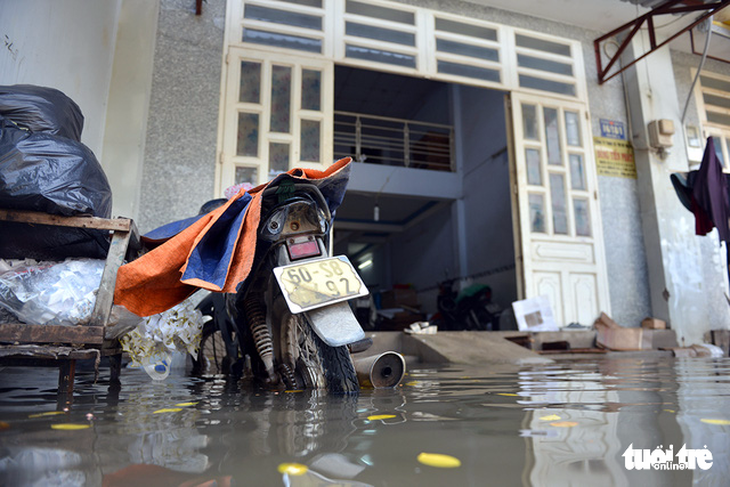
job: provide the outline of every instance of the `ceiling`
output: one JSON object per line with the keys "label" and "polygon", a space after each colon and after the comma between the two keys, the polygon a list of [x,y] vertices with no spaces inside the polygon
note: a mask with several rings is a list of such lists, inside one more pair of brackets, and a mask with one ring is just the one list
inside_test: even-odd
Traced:
{"label": "ceiling", "polygon": [[[408,229],[448,206],[450,203],[429,198],[404,197],[369,193],[361,193],[348,191],[342,204],[338,209],[335,218],[335,231],[336,244],[353,244],[357,243],[380,244],[387,242],[393,235]],[[379,216],[375,219],[376,211]]]}
{"label": "ceiling", "polygon": [[421,78],[411,77],[373,70],[361,69],[337,65],[335,69],[335,111],[341,111],[405,119],[413,119],[423,107],[423,100],[429,99],[431,103],[438,103],[438,109],[433,113],[442,113],[444,118],[427,120],[434,123],[448,123],[449,106],[446,88],[447,83]]}

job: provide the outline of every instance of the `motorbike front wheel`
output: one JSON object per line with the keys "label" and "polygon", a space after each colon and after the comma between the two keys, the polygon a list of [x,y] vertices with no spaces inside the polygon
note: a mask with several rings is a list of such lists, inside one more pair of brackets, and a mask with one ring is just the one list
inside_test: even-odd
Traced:
{"label": "motorbike front wheel", "polygon": [[336,347],[330,347],[317,335],[304,317],[298,317],[298,358],[296,362],[296,375],[302,380],[307,388],[326,389],[331,393],[342,394],[353,393],[359,390],[359,385],[354,367],[349,351],[346,346]]}

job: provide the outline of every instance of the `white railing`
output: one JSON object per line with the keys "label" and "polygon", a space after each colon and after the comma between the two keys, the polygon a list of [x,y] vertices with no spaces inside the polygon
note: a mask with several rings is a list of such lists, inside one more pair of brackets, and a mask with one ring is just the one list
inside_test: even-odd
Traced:
{"label": "white railing", "polygon": [[429,123],[395,118],[335,111],[334,122],[334,154],[336,159],[349,156],[357,161],[385,165],[453,172],[455,170],[453,152],[453,129],[451,125]]}

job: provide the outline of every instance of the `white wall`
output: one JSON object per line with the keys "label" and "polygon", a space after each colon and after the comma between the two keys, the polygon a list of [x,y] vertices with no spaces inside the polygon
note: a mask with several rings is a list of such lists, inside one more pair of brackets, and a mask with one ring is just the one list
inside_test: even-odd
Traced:
{"label": "white wall", "polygon": [[79,105],[85,117],[82,140],[95,154],[99,160],[103,160],[102,147],[118,17],[122,0],[95,1],[91,0],[0,0],[0,84],[32,84],[52,87],[62,91]]}
{"label": "white wall", "polygon": [[141,182],[153,67],[153,63],[159,7],[159,0],[123,0],[115,45],[114,59],[103,143],[104,158],[101,162],[110,183],[114,197],[113,215],[138,219]]}
{"label": "white wall", "polygon": [[394,237],[390,244],[391,254],[391,264],[393,284],[413,284],[420,290],[424,288],[435,286],[438,282],[454,275],[456,267],[453,233],[454,229],[450,209],[447,205],[441,210],[413,227]]}

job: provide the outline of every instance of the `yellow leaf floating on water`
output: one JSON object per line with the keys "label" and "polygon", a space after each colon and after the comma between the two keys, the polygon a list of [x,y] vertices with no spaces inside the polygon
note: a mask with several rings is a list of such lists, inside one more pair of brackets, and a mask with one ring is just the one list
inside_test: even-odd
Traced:
{"label": "yellow leaf floating on water", "polygon": [[461,461],[455,457],[443,454],[429,453],[422,452],[418,455],[417,460],[424,465],[440,468],[455,468],[461,466]]}
{"label": "yellow leaf floating on water", "polygon": [[284,393],[290,394],[297,393],[301,393],[305,391],[301,389],[297,389],[299,390],[285,390]]}
{"label": "yellow leaf floating on water", "polygon": [[677,411],[670,409],[663,409],[664,412],[674,413]]}
{"label": "yellow leaf floating on water", "polygon": [[505,396],[513,397],[517,397],[519,395],[515,393],[496,393],[496,395]]}
{"label": "yellow leaf floating on water", "polygon": [[0,431],[5,430],[10,428],[10,424],[6,422],[2,421],[0,421]]}
{"label": "yellow leaf floating on water", "polygon": [[403,385],[410,386],[414,386],[418,384],[418,382],[416,381],[411,381],[406,383]]}
{"label": "yellow leaf floating on water", "polygon": [[295,476],[299,476],[303,475],[308,471],[308,467],[306,465],[295,463],[283,463],[278,466],[278,471],[282,474],[286,474]]}
{"label": "yellow leaf floating on water", "polygon": [[51,424],[51,428],[55,430],[78,430],[87,429],[91,426],[87,424],[76,424],[67,423],[63,424]]}
{"label": "yellow leaf floating on water", "polygon": [[551,422],[550,425],[556,427],[573,427],[578,425],[578,423],[573,421],[558,421],[554,422]]}
{"label": "yellow leaf floating on water", "polygon": [[388,414],[382,414],[380,415],[371,415],[366,418],[370,421],[374,421],[387,419],[396,418],[396,415]]}
{"label": "yellow leaf floating on water", "polygon": [[707,424],[718,425],[730,425],[730,420],[720,419],[704,419],[704,418],[700,420],[700,421]]}
{"label": "yellow leaf floating on water", "polygon": [[162,408],[164,409],[160,409],[153,412],[153,414],[158,414],[165,413],[178,412],[182,411],[182,408]]}
{"label": "yellow leaf floating on water", "polygon": [[38,413],[29,415],[28,418],[37,418],[42,417],[60,415],[65,413],[61,411],[49,411],[51,412]]}
{"label": "yellow leaf floating on water", "polygon": [[182,407],[193,406],[198,404],[198,402],[185,402],[181,403],[175,404],[175,406]]}
{"label": "yellow leaf floating on water", "polygon": [[550,415],[543,416],[539,418],[542,421],[557,421],[563,418],[555,414],[552,414]]}

